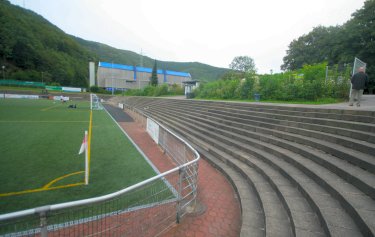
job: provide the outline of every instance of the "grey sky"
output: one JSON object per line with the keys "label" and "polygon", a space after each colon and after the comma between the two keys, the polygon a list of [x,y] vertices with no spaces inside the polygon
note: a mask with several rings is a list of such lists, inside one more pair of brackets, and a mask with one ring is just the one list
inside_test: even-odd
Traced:
{"label": "grey sky", "polygon": [[219,67],[227,67],[235,56],[246,55],[253,58],[259,73],[269,73],[271,68],[275,72],[280,71],[280,65],[290,42],[319,25],[327,26],[341,24],[350,19],[352,13],[363,6],[364,0],[232,0],[228,1],[214,0],[137,0],[132,1],[122,0],[11,0],[11,2],[32,10],[41,15],[67,33],[89,40],[104,43],[117,48],[129,50],[139,53],[142,49],[144,55],[160,60],[185,62],[190,61],[197,61]]}

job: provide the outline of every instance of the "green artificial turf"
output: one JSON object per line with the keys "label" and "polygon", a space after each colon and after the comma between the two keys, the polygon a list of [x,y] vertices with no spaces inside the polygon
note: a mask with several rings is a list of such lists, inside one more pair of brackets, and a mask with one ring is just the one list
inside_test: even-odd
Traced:
{"label": "green artificial turf", "polygon": [[[90,112],[88,102],[74,102],[78,109],[67,109],[69,102],[63,104],[58,101],[44,100],[0,99],[0,193],[6,193],[37,189],[42,187],[56,178],[75,172],[84,170],[84,155],[77,155],[86,129],[88,131]],[[0,214],[40,206],[82,199],[110,193],[124,188],[144,180],[155,175],[154,171],[105,111],[93,111],[93,121],[91,151],[91,161],[90,184],[60,189],[4,197],[0,197]],[[60,180],[51,186],[71,184],[84,181],[84,173]]]}

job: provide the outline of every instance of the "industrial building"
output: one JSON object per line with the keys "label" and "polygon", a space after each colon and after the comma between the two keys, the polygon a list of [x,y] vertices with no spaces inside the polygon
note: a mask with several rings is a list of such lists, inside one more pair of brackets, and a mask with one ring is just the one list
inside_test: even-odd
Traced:
{"label": "industrial building", "polygon": [[[105,62],[99,62],[98,66],[97,75],[97,86],[102,88],[111,89],[113,88],[122,90],[125,89],[141,89],[149,84],[152,72],[152,68],[117,64]],[[192,80],[190,73],[183,72],[169,71],[171,70],[158,69],[157,72],[158,79],[158,83],[161,84],[165,83],[169,85],[177,84],[182,86],[184,86],[184,82]]]}

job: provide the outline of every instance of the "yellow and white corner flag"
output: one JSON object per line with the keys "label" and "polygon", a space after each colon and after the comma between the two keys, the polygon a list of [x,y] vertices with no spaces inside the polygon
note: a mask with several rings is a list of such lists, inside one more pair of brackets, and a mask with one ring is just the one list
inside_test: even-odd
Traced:
{"label": "yellow and white corner flag", "polygon": [[89,179],[89,166],[88,149],[88,133],[89,132],[85,131],[84,139],[83,140],[78,154],[80,155],[81,154],[84,152],[85,152],[85,184],[88,185]]}
{"label": "yellow and white corner flag", "polygon": [[79,153],[79,155],[82,154],[85,150],[86,152],[87,146],[87,133],[86,131],[81,145],[78,155]]}

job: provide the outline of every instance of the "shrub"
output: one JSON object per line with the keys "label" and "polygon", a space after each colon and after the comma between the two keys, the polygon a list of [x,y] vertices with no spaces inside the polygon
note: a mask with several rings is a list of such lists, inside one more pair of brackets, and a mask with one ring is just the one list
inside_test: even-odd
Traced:
{"label": "shrub", "polygon": [[99,87],[95,85],[94,85],[90,87],[90,92],[97,93],[99,92]]}
{"label": "shrub", "polygon": [[184,88],[176,84],[174,84],[168,88],[168,94],[171,95],[184,95]]}
{"label": "shrub", "polygon": [[201,98],[226,99],[253,99],[255,93],[261,94],[262,100],[280,100],[284,101],[297,100],[311,100],[316,101],[320,99],[329,97],[334,98],[347,98],[349,87],[349,75],[340,78],[337,74],[333,76],[334,80],[325,78],[326,63],[312,65],[306,65],[301,69],[295,71],[291,71],[283,73],[260,75],[256,76],[250,75],[245,75],[246,79],[239,79],[228,75],[225,79],[203,84],[195,91],[196,97]]}
{"label": "shrub", "polygon": [[155,87],[154,93],[153,96],[157,96],[168,95],[168,85],[166,84],[162,84],[162,85]]}

